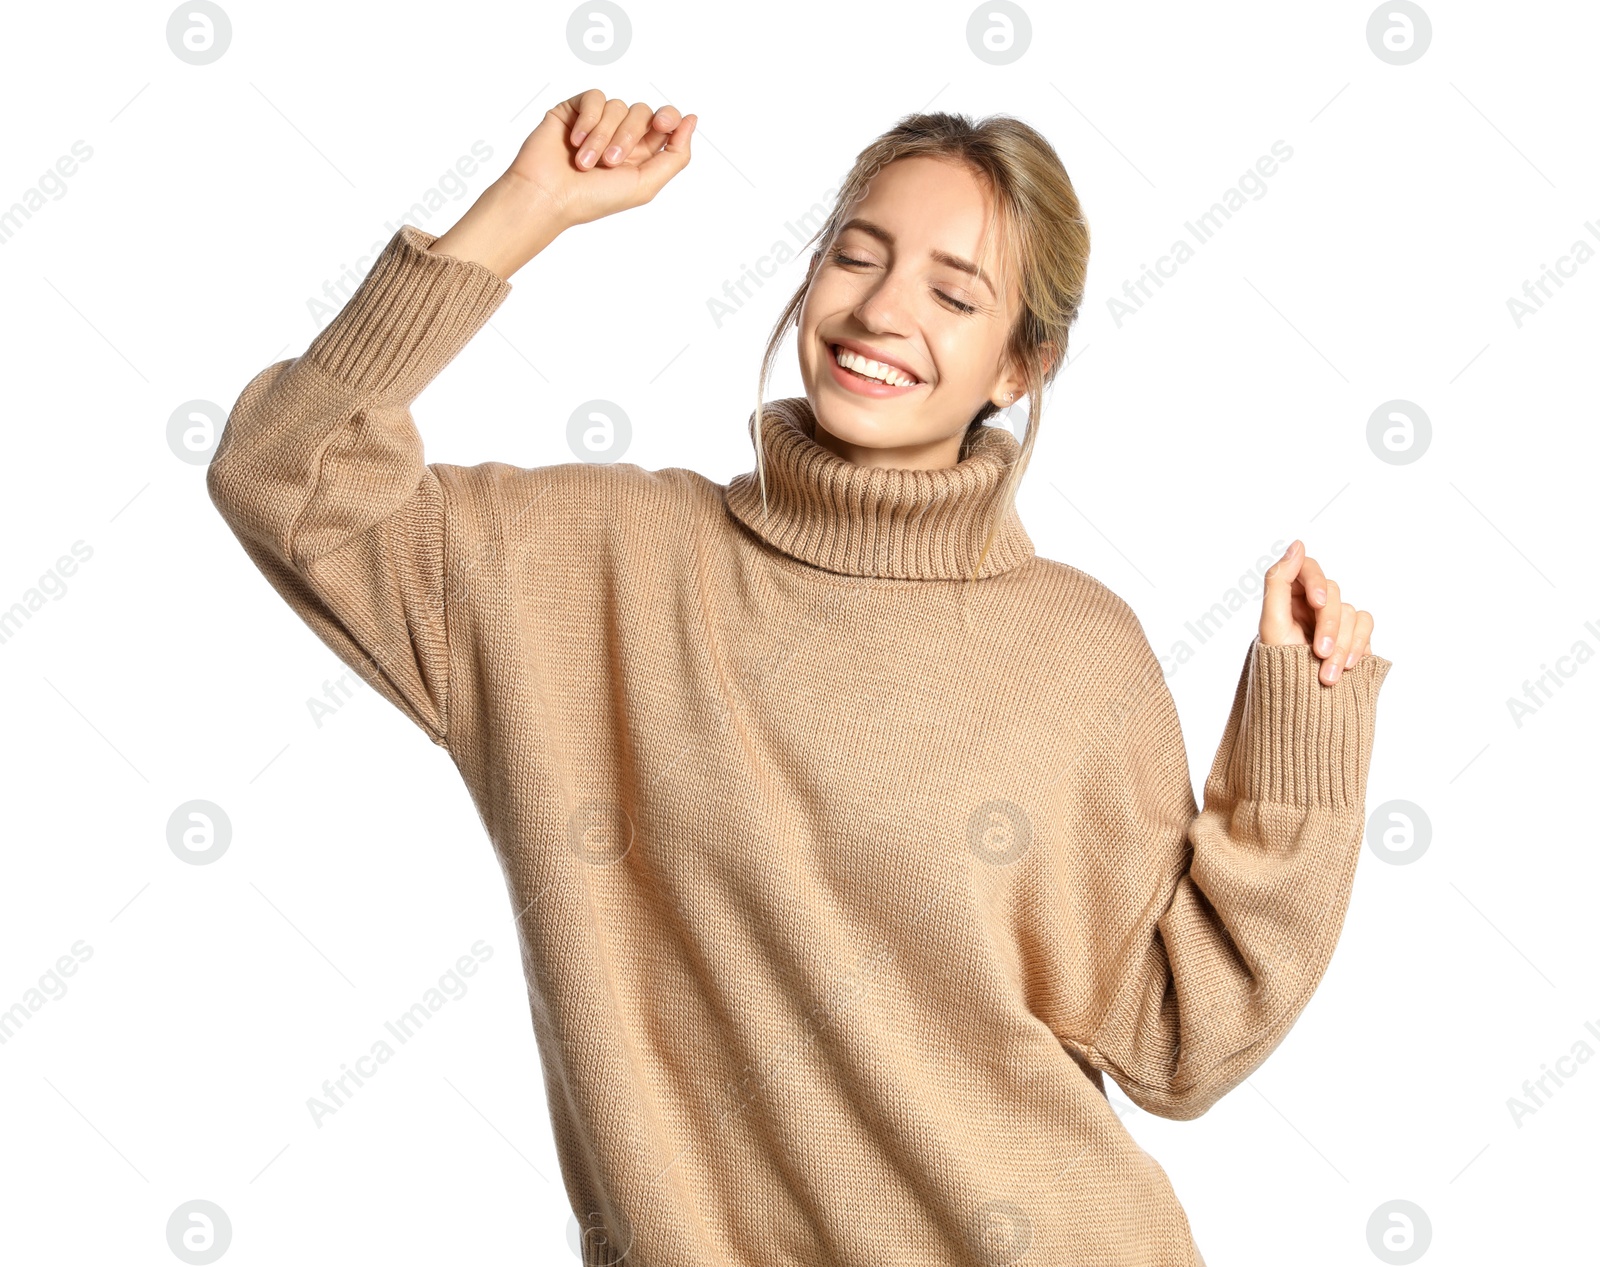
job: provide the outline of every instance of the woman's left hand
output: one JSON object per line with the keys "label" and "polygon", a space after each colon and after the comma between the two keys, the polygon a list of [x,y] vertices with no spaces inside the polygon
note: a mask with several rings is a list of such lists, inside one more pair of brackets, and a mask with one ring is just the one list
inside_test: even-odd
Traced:
{"label": "woman's left hand", "polygon": [[1327,685],[1336,682],[1343,671],[1370,653],[1370,637],[1374,622],[1372,614],[1341,601],[1340,588],[1304,550],[1303,543],[1297,538],[1266,574],[1259,636],[1264,645],[1310,645],[1314,654],[1324,659],[1318,679]]}

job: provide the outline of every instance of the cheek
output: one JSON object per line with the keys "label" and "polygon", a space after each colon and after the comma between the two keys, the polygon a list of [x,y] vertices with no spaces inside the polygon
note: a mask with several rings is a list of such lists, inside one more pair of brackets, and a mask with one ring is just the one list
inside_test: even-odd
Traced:
{"label": "cheek", "polygon": [[813,280],[807,291],[806,308],[822,317],[846,315],[858,306],[866,287],[860,280],[837,270],[824,269]]}
{"label": "cheek", "polygon": [[997,344],[993,346],[976,331],[941,331],[937,341],[930,340],[929,348],[943,379],[979,390],[986,390],[993,375],[998,373],[997,367],[1001,349]]}
{"label": "cheek", "polygon": [[817,339],[817,325],[814,315],[816,309],[808,304],[803,306],[798,317],[797,331],[799,356],[803,365],[810,363],[813,358],[814,346]]}
{"label": "cheek", "polygon": [[848,310],[839,304],[837,295],[830,295],[827,287],[818,280],[808,291],[802,302],[797,318],[797,333],[802,361],[809,364],[818,356],[818,339],[821,326],[833,318],[836,324],[840,312]]}
{"label": "cheek", "polygon": [[974,373],[975,360],[972,348],[957,338],[942,336],[936,339],[929,339],[927,345],[939,384],[965,386]]}
{"label": "cheek", "polygon": [[798,330],[804,342],[809,342],[814,338],[824,315],[829,312],[826,296],[820,293],[818,286],[814,284],[807,292],[803,300],[798,316]]}

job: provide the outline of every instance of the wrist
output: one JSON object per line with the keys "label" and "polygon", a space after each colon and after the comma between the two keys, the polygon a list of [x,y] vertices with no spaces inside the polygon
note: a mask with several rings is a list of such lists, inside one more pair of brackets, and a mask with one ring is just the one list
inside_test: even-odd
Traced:
{"label": "wrist", "polygon": [[506,280],[553,241],[569,225],[548,199],[547,195],[533,183],[507,173],[488,186],[458,222],[429,247],[430,252],[479,263]]}
{"label": "wrist", "polygon": [[1393,662],[1369,653],[1332,685],[1320,681],[1320,662],[1307,643],[1268,644],[1258,637],[1249,648],[1235,699],[1236,732],[1229,767],[1214,767],[1214,777],[1223,768],[1230,770],[1232,790],[1244,800],[1359,812],[1363,805],[1373,739],[1377,696]]}

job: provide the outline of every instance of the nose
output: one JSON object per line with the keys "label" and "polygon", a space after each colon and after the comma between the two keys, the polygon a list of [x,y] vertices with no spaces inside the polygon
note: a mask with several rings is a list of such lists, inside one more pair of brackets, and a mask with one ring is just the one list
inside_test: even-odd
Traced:
{"label": "nose", "polygon": [[877,283],[867,287],[855,309],[855,315],[865,328],[875,333],[906,333],[909,307],[904,291],[906,283],[891,268]]}

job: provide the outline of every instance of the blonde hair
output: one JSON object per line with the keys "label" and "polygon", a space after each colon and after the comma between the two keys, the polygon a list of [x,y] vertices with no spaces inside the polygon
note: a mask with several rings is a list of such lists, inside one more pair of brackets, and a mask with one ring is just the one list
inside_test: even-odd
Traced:
{"label": "blonde hair", "polygon": [[[970,579],[977,578],[1030,459],[1042,411],[1042,393],[1066,362],[1068,331],[1078,315],[1085,289],[1090,234],[1065,167],[1048,141],[1033,127],[1009,115],[991,115],[976,122],[962,114],[935,112],[909,114],[861,150],[839,191],[829,217],[806,244],[816,243],[805,277],[775,322],[762,361],[755,414],[757,472],[765,511],[766,489],[762,437],[767,383],[783,338],[798,317],[819,263],[857,204],[866,196],[871,178],[894,160],[918,156],[940,158],[963,164],[980,180],[993,200],[995,213],[986,224],[980,259],[988,252],[996,223],[1004,246],[996,283],[1008,302],[1014,263],[1021,307],[1003,346],[1002,360],[1021,367],[1026,381],[1028,423],[1020,454],[999,489],[985,541]],[[979,429],[999,408],[987,400],[968,425],[959,453],[963,459]]]}

